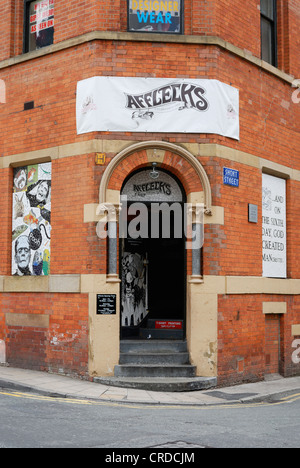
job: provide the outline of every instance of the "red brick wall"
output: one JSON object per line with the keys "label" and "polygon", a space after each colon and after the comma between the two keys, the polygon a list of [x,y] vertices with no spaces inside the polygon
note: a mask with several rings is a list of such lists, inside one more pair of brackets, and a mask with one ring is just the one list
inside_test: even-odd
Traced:
{"label": "red brick wall", "polygon": [[82,155],[53,161],[52,168],[52,199],[51,206],[52,210],[51,221],[52,228],[51,235],[51,274],[97,274],[106,272],[106,243],[98,238],[96,234],[96,223],[84,223],[84,204],[97,203],[99,186],[98,177],[96,177],[95,154]]}
{"label": "red brick wall", "polygon": [[13,42],[14,8],[15,0],[11,0],[9,1],[1,1],[0,6],[1,10],[0,23],[0,30],[1,28],[0,37],[1,48],[0,53],[0,61],[13,55]]}
{"label": "red brick wall", "polygon": [[[242,0],[184,0],[184,30],[185,34],[218,36],[247,51],[260,58],[260,0],[251,0],[246,3]],[[86,0],[76,4],[72,2],[56,2],[55,7],[55,43],[84,34],[91,31],[127,31],[127,0]],[[296,76],[300,76],[300,65],[298,60],[300,8],[299,0],[278,0],[278,33],[279,67]],[[0,55],[0,60],[22,53],[23,19],[23,0],[1,0],[0,37],[1,48]]]}
{"label": "red brick wall", "polygon": [[285,41],[288,42],[288,48],[289,52],[288,56],[289,60],[289,66],[287,71],[293,76],[299,80],[300,74],[299,49],[300,47],[299,26],[300,18],[300,6],[298,0],[290,0],[287,2],[288,6],[288,11],[287,18],[286,22],[288,23],[285,32]]}
{"label": "red brick wall", "polygon": [[300,252],[300,238],[299,234],[300,230],[300,220],[298,215],[300,208],[300,183],[292,180],[288,180],[287,183],[287,273],[289,278],[300,278],[300,258],[298,252]]}
{"label": "red brick wall", "polygon": [[[32,294],[28,293],[12,294],[0,294],[0,339],[4,340],[6,345],[6,355],[7,361],[11,366],[28,368],[36,370],[43,370],[66,374],[88,376],[88,296],[77,294],[44,294],[40,293]],[[49,315],[49,328],[7,325],[4,318],[6,313],[15,314],[34,314]]]}
{"label": "red brick wall", "polygon": [[[279,372],[286,376],[299,375],[300,365],[292,363],[292,354],[294,350],[292,346],[295,337],[291,336],[291,325],[299,322],[299,301],[298,296],[255,295],[227,295],[219,296],[218,335],[219,342],[218,357],[218,385],[225,385],[250,381],[261,380],[265,374]],[[264,315],[262,303],[267,301],[282,302],[287,302],[287,314],[279,315]]]}
{"label": "red brick wall", "polygon": [[[188,46],[175,44],[129,43],[108,41],[95,43],[44,57],[35,61],[26,62],[15,67],[0,70],[0,78],[5,80],[7,88],[7,104],[3,106],[0,118],[0,143],[3,155],[7,155],[60,145],[93,138],[93,134],[76,136],[75,115],[76,81],[96,75],[179,77],[219,79],[239,89],[240,93],[240,106],[241,138],[239,142],[223,137],[213,135],[165,134],[164,138],[177,142],[205,142],[219,143],[299,169],[300,163],[295,157],[299,152],[300,139],[297,124],[300,118],[300,106],[293,104],[291,97],[293,89],[287,84],[251,65],[215,47]],[[109,134],[102,132],[99,137],[136,140],[147,139],[157,136],[146,134]],[[23,112],[24,102],[34,100],[35,109]],[[124,61],[124,52],[126,52],[126,65]],[[155,64],[151,58],[156,57]],[[253,140],[253,131],[256,136]]]}
{"label": "red brick wall", "polygon": [[[219,296],[219,312],[218,321],[219,325],[218,334],[218,385],[226,385],[235,382],[237,383],[249,380],[250,381],[261,380],[264,373],[264,317],[262,313],[262,308],[260,300],[254,296]],[[241,362],[243,362],[243,372],[239,372],[241,369]]]}
{"label": "red brick wall", "polygon": [[266,315],[265,320],[265,374],[270,374],[279,373],[280,349],[280,316],[275,314],[270,316]]}
{"label": "red brick wall", "polygon": [[245,3],[243,0],[215,0],[216,16],[216,35],[227,41],[232,43],[236,46],[249,51],[255,56],[260,57],[261,50],[260,47],[260,11],[258,7],[260,6],[260,0],[252,0]]}

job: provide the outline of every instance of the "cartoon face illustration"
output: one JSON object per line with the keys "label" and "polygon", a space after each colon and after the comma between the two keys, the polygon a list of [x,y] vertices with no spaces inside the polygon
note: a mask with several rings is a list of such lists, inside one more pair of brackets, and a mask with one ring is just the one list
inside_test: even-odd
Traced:
{"label": "cartoon face illustration", "polygon": [[41,182],[38,186],[37,190],[36,199],[38,202],[42,202],[45,201],[48,195],[49,189],[47,182]]}
{"label": "cartoon face illustration", "polygon": [[15,188],[19,191],[23,190],[26,187],[27,183],[27,173],[25,169],[23,168],[21,168],[16,174],[14,178],[14,182]]}
{"label": "cartoon face illustration", "polygon": [[32,264],[33,269],[33,273],[38,276],[39,276],[42,274],[43,260],[43,256],[41,251],[36,251],[34,255],[33,262],[33,266]]}
{"label": "cartoon face illustration", "polygon": [[20,236],[17,240],[15,244],[15,259],[17,264],[19,268],[24,269],[28,268],[31,256],[31,254],[28,237],[26,236]]}

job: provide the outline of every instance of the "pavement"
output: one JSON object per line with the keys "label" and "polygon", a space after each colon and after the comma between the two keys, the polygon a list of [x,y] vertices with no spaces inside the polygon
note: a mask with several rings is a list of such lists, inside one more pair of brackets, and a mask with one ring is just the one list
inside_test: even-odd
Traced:
{"label": "pavement", "polygon": [[282,397],[300,392],[300,377],[284,378],[276,374],[268,376],[264,381],[214,389],[188,392],[162,392],[115,387],[94,382],[86,381],[66,376],[24,369],[15,368],[0,364],[0,389],[7,389],[19,392],[26,392],[53,397],[70,398],[103,402],[116,402],[121,403],[182,406],[186,405],[193,406],[220,405],[242,403],[254,403],[264,401],[280,399]]}

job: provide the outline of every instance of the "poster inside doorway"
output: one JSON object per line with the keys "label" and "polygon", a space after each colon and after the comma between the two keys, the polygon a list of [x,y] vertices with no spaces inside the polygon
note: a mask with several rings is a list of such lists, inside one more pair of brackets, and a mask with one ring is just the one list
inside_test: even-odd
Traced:
{"label": "poster inside doorway", "polygon": [[122,255],[121,288],[121,317],[122,327],[137,326],[144,320],[148,313],[147,298],[147,279],[146,256],[138,253],[129,252],[124,251]]}

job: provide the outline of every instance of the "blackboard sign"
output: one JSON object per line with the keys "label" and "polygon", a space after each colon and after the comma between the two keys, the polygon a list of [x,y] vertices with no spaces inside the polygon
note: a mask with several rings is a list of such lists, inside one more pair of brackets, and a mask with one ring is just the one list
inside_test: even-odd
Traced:
{"label": "blackboard sign", "polygon": [[97,294],[97,298],[96,311],[97,315],[116,315],[116,294]]}

